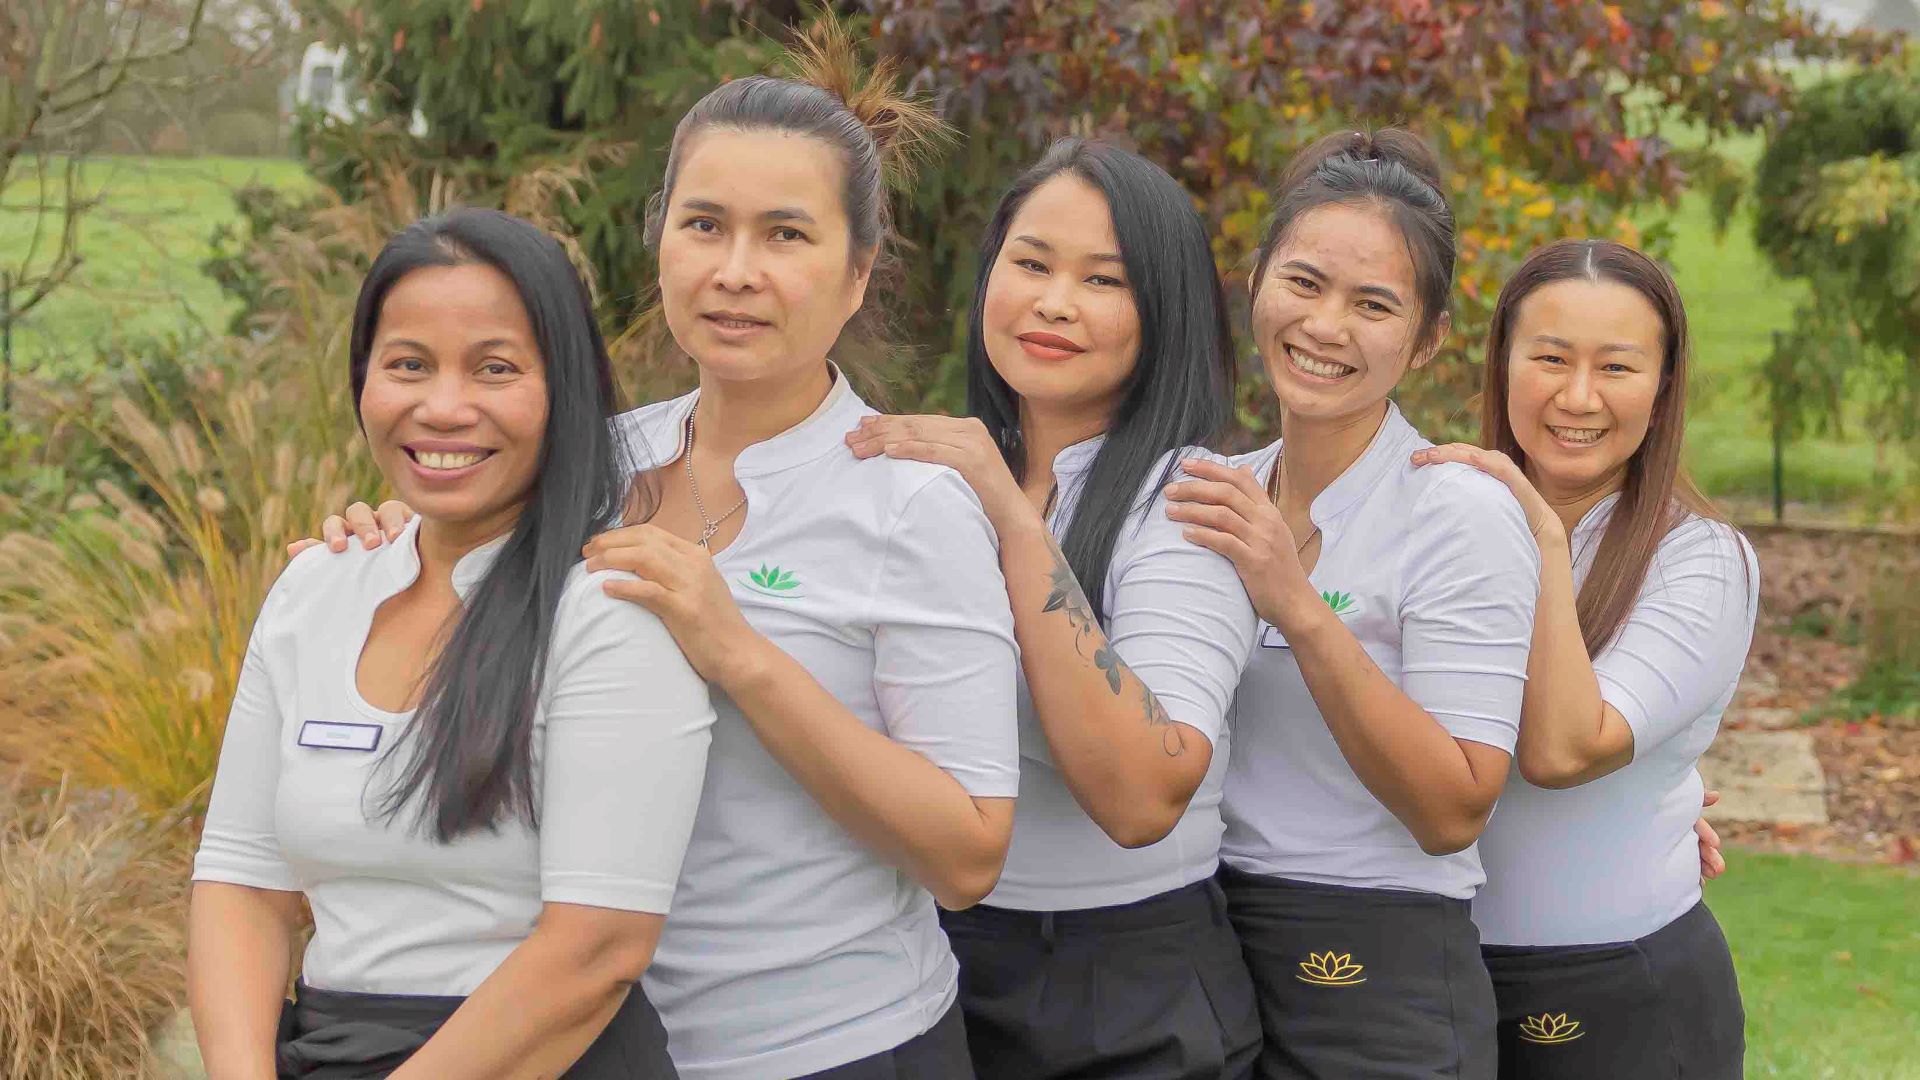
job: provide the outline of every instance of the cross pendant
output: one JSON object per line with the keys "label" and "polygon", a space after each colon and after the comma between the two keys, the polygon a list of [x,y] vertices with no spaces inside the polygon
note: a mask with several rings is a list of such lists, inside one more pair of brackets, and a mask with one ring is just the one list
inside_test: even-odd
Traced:
{"label": "cross pendant", "polygon": [[720,527],[719,523],[704,524],[701,535],[697,541],[697,545],[704,549],[707,548],[710,539],[716,534]]}

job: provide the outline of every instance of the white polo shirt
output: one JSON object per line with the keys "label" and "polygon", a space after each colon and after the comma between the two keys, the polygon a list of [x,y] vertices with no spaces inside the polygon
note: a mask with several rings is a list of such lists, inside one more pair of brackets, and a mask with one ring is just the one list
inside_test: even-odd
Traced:
{"label": "white polo shirt", "polygon": [[[1457,739],[1483,743],[1511,753],[1516,743],[1541,561],[1520,506],[1503,484],[1467,465],[1412,466],[1411,452],[1430,445],[1389,402],[1388,415],[1364,454],[1314,499],[1309,515],[1321,531],[1321,554],[1309,578],[1383,673]],[[1358,779],[1329,732],[1292,653],[1277,629],[1264,622],[1232,711],[1233,744],[1223,803],[1223,860],[1240,870],[1317,883],[1421,891],[1457,898],[1471,897],[1484,878],[1474,846],[1447,856],[1427,856],[1407,829]],[[1234,461],[1268,480],[1281,447],[1277,444]]]}
{"label": "white polo shirt", "polygon": [[[1701,809],[1702,784],[1695,765],[1714,738],[1745,662],[1758,607],[1758,560],[1744,538],[1727,524],[1691,516],[1662,539],[1627,620],[1615,639],[1593,661],[1603,700],[1619,712],[1634,734],[1633,762],[1590,783],[1559,791],[1536,788],[1514,773],[1480,843],[1488,880],[1473,904],[1473,916],[1488,944],[1551,946],[1629,941],[1651,934],[1692,908],[1701,895],[1694,823]],[[1576,583],[1585,580],[1618,497],[1610,496],[1584,515],[1571,536]]]}
{"label": "white polo shirt", "polygon": [[[193,876],[197,880],[305,893],[316,924],[303,964],[303,979],[319,989],[368,993],[463,996],[472,993],[531,931],[545,901],[654,913],[668,912],[698,803],[714,716],[706,688],[660,622],[641,608],[603,595],[600,575],[576,565],[558,604],[533,732],[538,832],[514,817],[440,845],[418,823],[418,801],[391,821],[377,814],[379,800],[411,750],[401,738],[414,716],[375,708],[357,691],[357,665],[377,607],[415,582],[419,572],[417,520],[394,542],[368,552],[353,544],[344,555],[313,548],[292,561],[274,585],[255,623],[233,704]],[[452,574],[455,590],[467,596],[504,543],[504,538],[463,556]]]}
{"label": "white polo shirt", "polygon": [[[741,533],[714,559],[751,626],[799,662],[861,722],[924,755],[975,797],[1012,797],[1018,793],[1015,681],[1017,654],[995,537],[977,499],[957,473],[943,467],[886,458],[855,460],[843,439],[871,409],[838,377],[827,397],[807,421],[739,453],[733,469],[749,500]],[[892,1049],[929,1029],[956,1000],[957,970],[928,891],[848,835],[764,748],[736,705],[715,689],[716,722],[706,784],[676,904],[645,984],[669,1032],[671,1053],[684,1080],[792,1078]],[[678,458],[693,394],[627,413],[618,426],[647,460],[670,462]]]}
{"label": "white polo shirt", "polygon": [[[1227,710],[1252,646],[1256,617],[1232,562],[1183,538],[1182,524],[1167,517],[1161,488],[1170,453],[1148,472],[1134,510],[1116,538],[1103,593],[1109,642],[1175,721],[1190,725],[1212,742],[1213,756],[1208,772],[1173,831],[1158,843],[1132,850],[1120,847],[1082,810],[1053,761],[1022,673],[1020,688],[1021,777],[1012,844],[1000,881],[986,904],[1024,910],[1069,910],[1131,903],[1211,876],[1217,868],[1222,827],[1219,806],[1228,758]],[[1104,435],[1071,446],[1058,453],[1053,466],[1059,493],[1048,525],[1056,537],[1064,536],[1073,519],[1087,475],[1104,440]],[[1202,449],[1186,448],[1178,456],[1225,460]]]}

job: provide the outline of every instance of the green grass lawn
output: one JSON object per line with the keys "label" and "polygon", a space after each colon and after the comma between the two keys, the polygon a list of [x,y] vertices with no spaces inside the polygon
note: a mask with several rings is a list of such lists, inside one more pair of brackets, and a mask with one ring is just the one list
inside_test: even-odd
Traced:
{"label": "green grass lawn", "polygon": [[1920,1078],[1920,883],[1920,876],[1887,867],[1843,864],[1812,857],[1728,851],[1729,873],[1707,886],[1707,901],[1724,928],[1736,961],[1747,1015],[1748,1077],[1805,1080],[1894,1080]]}
{"label": "green grass lawn", "polygon": [[[91,366],[97,345],[115,335],[157,334],[198,325],[221,333],[234,308],[199,266],[210,255],[209,238],[216,225],[237,217],[230,192],[249,182],[299,189],[311,184],[295,160],[223,158],[104,157],[87,162],[82,181],[88,193],[104,194],[106,200],[83,220],[80,248],[84,261],[68,284],[32,311],[15,333],[15,354],[24,365],[41,365],[49,371]],[[0,267],[14,268],[32,240],[33,218],[30,208],[39,198],[31,175],[18,165],[0,204]],[[40,242],[40,266],[50,258],[51,237]]]}
{"label": "green grass lawn", "polygon": [[[1686,196],[1674,212],[1650,212],[1643,221],[1668,220],[1675,231],[1670,259],[1687,308],[1693,339],[1695,367],[1690,390],[1687,458],[1690,470],[1708,493],[1756,509],[1771,497],[1772,449],[1758,369],[1771,347],[1773,331],[1787,329],[1805,291],[1802,285],[1779,278],[1752,240],[1751,201],[1743,202],[1724,234],[1716,234],[1705,194]],[[1845,438],[1811,437],[1789,444],[1783,466],[1787,500],[1859,507],[1876,502],[1876,471],[1887,470],[1893,483],[1906,476],[1896,454],[1882,460],[1859,426],[1843,427]],[[1751,167],[1762,151],[1758,134],[1724,140],[1720,147],[1738,163]]]}

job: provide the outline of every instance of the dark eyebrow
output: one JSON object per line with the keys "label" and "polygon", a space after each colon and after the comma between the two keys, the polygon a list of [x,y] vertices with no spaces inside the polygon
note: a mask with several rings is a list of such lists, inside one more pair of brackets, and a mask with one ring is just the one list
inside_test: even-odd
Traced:
{"label": "dark eyebrow", "polygon": [[511,347],[517,346],[519,342],[506,338],[496,337],[473,343],[469,348],[469,352],[476,353],[494,349],[504,346]]}
{"label": "dark eyebrow", "polygon": [[[1643,354],[1647,351],[1639,345],[1628,343],[1609,343],[1601,346],[1599,351],[1603,353],[1636,353]],[[1545,334],[1534,335],[1533,340],[1538,343],[1565,350],[1571,350],[1575,347],[1571,342],[1553,335]]]}
{"label": "dark eyebrow", "polygon": [[424,353],[432,354],[433,350],[425,344],[417,340],[406,338],[391,338],[380,340],[379,345],[382,350],[394,348],[405,348]]}
{"label": "dark eyebrow", "polygon": [[1356,291],[1361,294],[1383,298],[1395,306],[1405,306],[1403,302],[1396,292],[1385,286],[1377,285],[1365,285],[1359,287]]}
{"label": "dark eyebrow", "polygon": [[[809,224],[816,224],[815,219],[802,209],[791,207],[781,207],[764,212],[760,215],[763,220],[774,221],[793,221]],[[724,205],[708,200],[695,198],[684,200],[680,205],[685,209],[712,214],[725,214],[727,209]]]}
{"label": "dark eyebrow", "polygon": [[[1054,250],[1051,245],[1034,236],[1022,234],[1011,239],[1015,241],[1025,243],[1044,252],[1050,252]],[[1120,263],[1124,261],[1121,255],[1117,253],[1096,252],[1088,256],[1092,260],[1102,262]]]}

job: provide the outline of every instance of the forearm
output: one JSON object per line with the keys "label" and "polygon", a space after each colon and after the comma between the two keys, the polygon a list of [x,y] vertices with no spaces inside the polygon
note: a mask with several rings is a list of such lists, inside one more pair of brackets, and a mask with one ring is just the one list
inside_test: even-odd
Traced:
{"label": "forearm", "polygon": [[1311,694],[1331,734],[1358,779],[1409,831],[1430,855],[1461,850],[1478,838],[1504,778],[1506,755],[1501,755],[1501,777],[1480,776],[1464,748],[1437,720],[1389,679],[1335,614],[1322,603],[1284,630]]}
{"label": "forearm", "polygon": [[291,970],[294,930],[299,908],[299,896],[215,882],[195,883],[190,904],[187,991],[196,1036],[209,1080],[273,1080],[277,1031]]}
{"label": "forearm", "polygon": [[636,976],[609,962],[601,950],[574,947],[536,929],[465,1001],[427,1043],[393,1074],[394,1080],[505,1080],[560,1076],[589,1048],[623,1004]]}
{"label": "forearm", "polygon": [[803,666],[762,637],[744,647],[720,683],[752,725],[763,745],[839,825],[876,854],[920,882],[945,906],[958,909],[977,902],[996,884],[1010,837],[1011,810],[994,808],[1011,800],[975,799],[949,774],[916,751],[865,725],[813,679]]}
{"label": "forearm", "polygon": [[1192,727],[1173,721],[1150,690],[1112,648],[1057,543],[1037,516],[1030,527],[1001,530],[1001,559],[1014,615],[1014,629],[1035,710],[1055,763],[1080,806],[1116,843],[1132,848],[1156,842],[1174,828],[1207,770],[1212,750],[1210,741]]}
{"label": "forearm", "polygon": [[1563,534],[1551,531],[1541,538],[1542,577],[1528,664],[1528,679],[1516,752],[1520,771],[1529,782],[1548,787],[1574,786],[1614,771],[1632,760],[1632,735],[1623,720],[1606,708],[1577,616],[1577,591],[1573,580],[1570,549]]}

